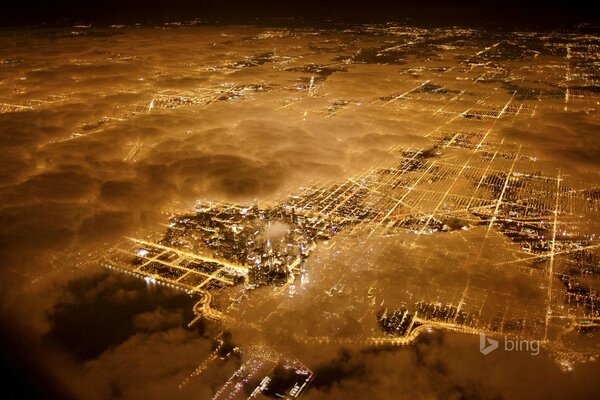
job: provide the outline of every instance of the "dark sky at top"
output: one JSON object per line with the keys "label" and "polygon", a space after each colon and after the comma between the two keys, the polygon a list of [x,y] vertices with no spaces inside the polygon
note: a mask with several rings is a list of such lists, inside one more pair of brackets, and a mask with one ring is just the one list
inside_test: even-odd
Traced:
{"label": "dark sky at top", "polygon": [[245,0],[184,0],[172,1],[150,0],[21,0],[4,3],[0,15],[0,26],[38,25],[42,23],[54,25],[68,25],[74,23],[108,24],[127,23],[157,23],[186,20],[200,19],[223,23],[272,23],[290,24],[280,19],[293,18],[298,23],[320,22],[324,19],[331,19],[341,23],[400,21],[408,20],[417,25],[467,25],[476,27],[491,26],[514,28],[535,28],[569,26],[583,22],[598,22],[598,14],[594,7],[582,1],[542,1],[492,0],[488,1],[464,0],[345,0],[324,1],[320,0],[291,1]]}

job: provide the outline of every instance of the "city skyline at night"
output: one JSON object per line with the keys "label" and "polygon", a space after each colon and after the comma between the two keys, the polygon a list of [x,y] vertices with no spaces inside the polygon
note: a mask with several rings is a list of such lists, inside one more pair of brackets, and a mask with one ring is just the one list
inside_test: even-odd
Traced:
{"label": "city skyline at night", "polygon": [[272,7],[267,2],[245,3],[184,2],[170,9],[164,4],[58,2],[52,11],[32,0],[7,10],[0,36],[0,260],[2,279],[2,362],[10,371],[2,380],[8,398],[107,399],[359,399],[436,398],[477,399],[594,398],[599,371],[600,260],[599,35],[592,11],[577,3],[560,18],[561,6],[549,5],[529,20],[515,16],[538,10],[536,3],[475,6],[473,2],[415,2],[347,5],[287,2]]}

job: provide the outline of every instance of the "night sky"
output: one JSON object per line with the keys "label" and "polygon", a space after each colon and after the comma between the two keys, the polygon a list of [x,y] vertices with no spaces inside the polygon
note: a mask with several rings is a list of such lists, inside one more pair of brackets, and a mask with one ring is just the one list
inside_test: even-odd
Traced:
{"label": "night sky", "polygon": [[528,29],[544,27],[549,28],[572,25],[582,22],[595,22],[599,19],[597,9],[589,5],[593,2],[575,1],[541,1],[493,0],[484,2],[472,0],[422,0],[324,1],[314,0],[300,1],[236,0],[225,1],[217,0],[182,0],[175,2],[152,0],[61,0],[55,1],[33,0],[24,0],[4,3],[0,19],[1,24],[6,26],[44,24],[58,25],[76,23],[110,24],[129,23],[157,23],[197,19],[220,23],[226,23],[307,24],[322,23],[324,19],[340,23],[409,21],[423,25],[467,25],[481,27],[521,28]]}

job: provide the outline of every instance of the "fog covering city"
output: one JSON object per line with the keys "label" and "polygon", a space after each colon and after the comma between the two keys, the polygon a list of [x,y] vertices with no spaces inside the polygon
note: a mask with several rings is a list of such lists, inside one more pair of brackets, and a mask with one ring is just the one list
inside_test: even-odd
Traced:
{"label": "fog covering city", "polygon": [[[266,373],[261,370],[238,390],[235,381],[256,363],[292,366],[307,378],[302,398],[590,398],[597,391],[598,365],[600,182],[598,59],[599,38],[586,25],[570,31],[498,33],[459,28],[425,29],[389,24],[331,28],[277,29],[169,24],[158,26],[124,26],[2,31],[0,37],[0,248],[3,325],[14,343],[23,346],[22,361],[63,398],[248,398]],[[483,357],[477,334],[542,341],[540,354],[498,351]]]}

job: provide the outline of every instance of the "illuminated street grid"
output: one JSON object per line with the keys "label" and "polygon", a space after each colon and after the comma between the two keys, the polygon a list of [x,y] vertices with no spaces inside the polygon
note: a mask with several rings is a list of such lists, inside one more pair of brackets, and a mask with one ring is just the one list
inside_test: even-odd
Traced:
{"label": "illuminated street grid", "polygon": [[285,357],[265,346],[255,345],[248,350],[247,359],[214,395],[213,400],[223,399],[244,398],[249,394],[248,398],[266,399],[276,397],[293,399],[301,396],[313,378],[313,372],[299,361],[293,358]]}
{"label": "illuminated street grid", "polygon": [[[598,277],[600,273],[597,231],[600,191],[597,185],[578,182],[556,170],[540,170],[536,158],[498,135],[502,128],[527,120],[544,110],[596,112],[599,99],[597,82],[598,38],[593,36],[521,33],[490,39],[484,48],[469,40],[474,31],[437,31],[375,26],[347,31],[343,34],[379,34],[403,39],[402,45],[365,47],[329,63],[311,63],[275,51],[200,67],[230,80],[193,91],[156,93],[145,103],[124,110],[119,116],[89,123],[66,140],[100,132],[107,126],[159,110],[187,107],[209,108],[219,102],[250,102],[287,118],[329,119],[331,124],[348,113],[365,117],[383,109],[391,117],[408,113],[435,123],[435,127],[419,134],[426,141],[414,146],[390,145],[387,160],[347,179],[317,182],[270,206],[199,201],[195,210],[174,213],[164,234],[149,240],[131,238],[102,261],[105,265],[200,296],[195,314],[233,326],[252,327],[279,326],[300,343],[405,344],[432,327],[471,333],[505,334],[539,339],[559,353],[563,364],[570,367],[573,356],[564,337],[574,330],[593,332],[600,320]],[[394,65],[404,79],[399,89],[359,99],[334,81],[354,71],[373,73],[372,65]],[[242,72],[249,68],[262,68],[287,76],[280,83],[245,83]],[[251,357],[222,390],[263,365],[260,357]],[[295,35],[294,31],[269,31],[254,40],[286,40]],[[517,293],[514,282],[521,279],[536,288],[533,293]],[[143,143],[134,143],[125,158],[134,161],[143,151]],[[19,107],[44,107],[45,103],[2,106],[13,111]],[[344,53],[344,41],[331,39],[339,53]],[[415,56],[410,63],[400,61],[400,54]],[[348,317],[361,326],[350,330]],[[219,296],[219,309],[211,306],[214,297]],[[240,73],[240,83],[232,83]]]}

